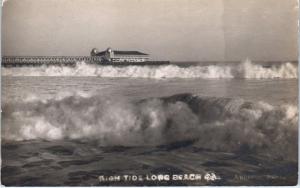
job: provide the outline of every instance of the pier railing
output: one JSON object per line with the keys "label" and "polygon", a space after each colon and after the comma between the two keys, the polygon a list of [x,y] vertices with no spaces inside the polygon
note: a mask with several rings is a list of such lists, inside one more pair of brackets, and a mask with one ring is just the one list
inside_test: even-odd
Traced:
{"label": "pier railing", "polygon": [[82,62],[98,64],[102,62],[101,57],[95,56],[4,56],[3,55],[1,64],[6,67],[9,66],[28,66],[49,65],[74,65],[78,62]]}

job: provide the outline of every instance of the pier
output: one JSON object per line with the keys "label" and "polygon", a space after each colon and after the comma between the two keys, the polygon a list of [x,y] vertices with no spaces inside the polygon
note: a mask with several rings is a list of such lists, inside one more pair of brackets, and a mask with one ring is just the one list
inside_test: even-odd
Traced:
{"label": "pier", "polygon": [[101,57],[93,56],[5,56],[3,57],[2,58],[2,63],[1,61],[2,66],[7,67],[29,66],[53,65],[60,66],[58,65],[71,66],[75,66],[77,62],[83,62],[94,64],[102,64]]}
{"label": "pier", "polygon": [[41,66],[43,65],[48,66],[74,66],[79,62],[84,62],[89,64],[106,65],[120,66],[137,65],[163,65],[171,63],[168,61],[155,61],[133,62],[111,62],[103,60],[103,58],[99,56],[3,56],[2,59],[1,65],[4,67],[17,67],[30,66],[28,67]]}

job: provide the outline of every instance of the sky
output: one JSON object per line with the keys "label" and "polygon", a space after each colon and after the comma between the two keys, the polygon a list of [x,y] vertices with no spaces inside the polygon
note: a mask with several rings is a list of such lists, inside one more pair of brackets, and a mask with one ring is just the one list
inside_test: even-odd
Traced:
{"label": "sky", "polygon": [[152,59],[157,60],[188,61],[238,61],[248,58],[255,60],[276,60],[281,61],[298,59],[297,38],[298,5],[297,0],[6,0],[2,8],[2,55],[55,55],[59,56],[68,55],[72,56],[89,55],[92,48],[96,47],[101,51],[109,47],[119,50],[136,50],[150,54]]}

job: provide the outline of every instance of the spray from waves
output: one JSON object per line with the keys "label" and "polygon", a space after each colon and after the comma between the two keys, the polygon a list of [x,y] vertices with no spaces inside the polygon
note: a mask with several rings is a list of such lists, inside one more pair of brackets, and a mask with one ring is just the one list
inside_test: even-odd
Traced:
{"label": "spray from waves", "polygon": [[19,141],[23,140],[42,139],[51,140],[74,139],[95,140],[102,146],[122,145],[127,146],[152,146],[169,144],[182,141],[191,140],[194,146],[217,151],[237,152],[243,150],[262,153],[272,156],[280,156],[292,159],[297,159],[298,127],[298,108],[292,105],[275,106],[262,102],[250,102],[239,99],[205,97],[189,94],[181,94],[164,98],[150,98],[135,102],[131,102],[120,99],[97,96],[84,96],[75,95],[62,98],[42,100],[34,99],[27,101],[3,104],[2,135],[5,141],[15,140]]}
{"label": "spray from waves", "polygon": [[217,65],[181,67],[176,65],[154,66],[100,66],[88,64],[81,62],[77,63],[75,67],[57,66],[28,67],[16,68],[2,68],[2,74],[5,76],[87,76],[110,77],[142,78],[157,78],[155,79],[164,78],[203,78],[207,79],[216,78],[235,78],[258,79],[280,78],[285,79],[297,78],[297,66],[291,63],[285,63],[268,67],[258,64],[254,64],[249,60],[248,60],[236,65]]}

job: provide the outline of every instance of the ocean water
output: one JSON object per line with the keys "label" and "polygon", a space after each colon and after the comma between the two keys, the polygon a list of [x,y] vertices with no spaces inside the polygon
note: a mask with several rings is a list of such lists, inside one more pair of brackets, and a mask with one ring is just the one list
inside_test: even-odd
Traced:
{"label": "ocean water", "polygon": [[[298,66],[294,63],[254,63],[248,61],[236,64],[208,63],[185,66],[176,64],[160,66],[127,66],[123,67],[105,66],[93,66],[80,62],[74,67],[30,67],[2,68],[2,162],[1,176],[3,185],[32,185],[36,186],[49,185],[80,185],[84,186],[97,185],[296,185],[298,176]],[[203,178],[196,180],[169,180],[153,181],[145,177],[158,174],[168,175],[199,174]],[[99,176],[109,176],[140,175],[142,179],[126,181],[99,181]],[[217,180],[209,180],[204,176],[212,173],[218,176]]]}

